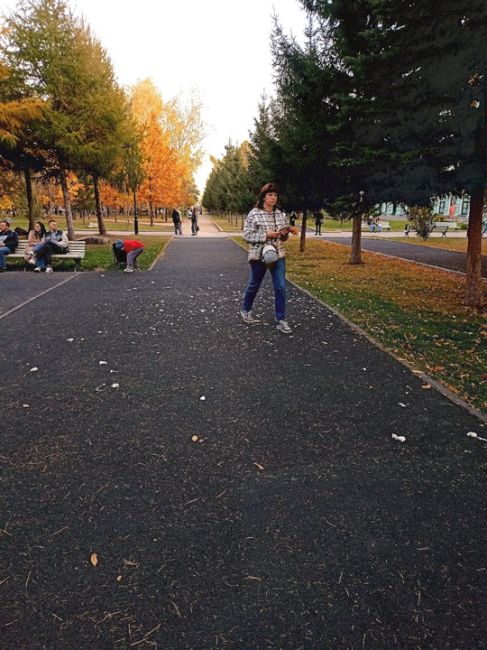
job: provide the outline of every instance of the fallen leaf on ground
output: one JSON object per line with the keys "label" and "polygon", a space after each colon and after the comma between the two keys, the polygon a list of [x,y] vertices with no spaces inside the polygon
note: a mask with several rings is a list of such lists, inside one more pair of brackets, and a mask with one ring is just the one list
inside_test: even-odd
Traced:
{"label": "fallen leaf on ground", "polygon": [[98,563],[98,556],[96,553],[92,553],[91,558],[90,556],[90,561],[94,568],[95,567],[96,567]]}
{"label": "fallen leaf on ground", "polygon": [[264,471],[265,467],[262,465],[258,463],[254,462],[254,464],[260,471]]}
{"label": "fallen leaf on ground", "polygon": [[197,435],[193,435],[191,439],[193,443],[194,442],[198,442],[199,441],[199,437]]}
{"label": "fallen leaf on ground", "polygon": [[429,384],[423,384],[421,387],[422,389],[427,390],[431,389],[433,387]]}

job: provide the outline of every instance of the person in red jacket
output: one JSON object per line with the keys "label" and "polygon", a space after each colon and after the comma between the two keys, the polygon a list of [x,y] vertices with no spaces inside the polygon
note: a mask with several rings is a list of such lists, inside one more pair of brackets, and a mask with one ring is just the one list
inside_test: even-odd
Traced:
{"label": "person in red jacket", "polygon": [[124,271],[128,273],[134,271],[134,264],[136,259],[144,250],[144,244],[137,240],[117,240],[115,243],[115,247],[126,252],[127,256],[127,265]]}

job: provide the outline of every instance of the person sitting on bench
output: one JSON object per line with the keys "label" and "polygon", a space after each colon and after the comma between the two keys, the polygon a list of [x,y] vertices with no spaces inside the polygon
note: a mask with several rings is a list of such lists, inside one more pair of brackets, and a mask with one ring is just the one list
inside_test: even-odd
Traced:
{"label": "person sitting on bench", "polygon": [[62,230],[58,230],[57,223],[53,218],[48,223],[48,231],[43,242],[39,243],[34,246],[34,252],[36,260],[36,265],[33,271],[40,272],[45,269],[46,273],[52,272],[51,254],[63,254],[68,252],[69,243],[66,235]]}
{"label": "person sitting on bench", "polygon": [[0,272],[7,270],[5,257],[9,254],[15,252],[19,239],[17,233],[10,229],[10,223],[6,220],[0,220]]}

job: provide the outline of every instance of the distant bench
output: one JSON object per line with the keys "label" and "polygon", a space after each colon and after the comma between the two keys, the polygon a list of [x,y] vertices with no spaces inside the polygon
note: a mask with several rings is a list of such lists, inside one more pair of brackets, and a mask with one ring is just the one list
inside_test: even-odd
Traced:
{"label": "distant bench", "polygon": [[[86,256],[86,241],[68,241],[68,252],[60,254],[56,253],[51,253],[52,259],[73,260],[75,261],[75,271],[80,269],[81,260]],[[18,245],[14,253],[10,253],[6,257],[7,262],[13,259],[24,259],[24,254],[27,248],[29,248],[29,243],[25,240],[20,240]]]}
{"label": "distant bench", "polygon": [[[361,230],[363,231],[370,232],[391,231],[390,223],[386,221],[380,221],[379,224],[376,224],[376,230],[370,230],[370,226],[366,222],[362,222]],[[379,226],[381,230],[378,229]]]}
{"label": "distant bench", "polygon": [[[450,230],[460,230],[460,226],[455,222],[433,222],[431,225],[430,232],[436,232],[441,233],[442,237],[446,237],[446,233]],[[416,230],[411,224],[406,224],[404,231],[405,236],[408,237],[410,232],[416,232]]]}

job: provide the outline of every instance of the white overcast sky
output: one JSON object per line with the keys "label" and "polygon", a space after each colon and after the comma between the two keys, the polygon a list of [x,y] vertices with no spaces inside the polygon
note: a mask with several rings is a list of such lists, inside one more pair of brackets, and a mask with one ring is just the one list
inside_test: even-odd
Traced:
{"label": "white overcast sky", "polygon": [[[126,87],[148,76],[152,79],[165,100],[179,94],[183,100],[195,88],[203,104],[203,116],[208,134],[204,142],[205,160],[196,177],[199,188],[203,191],[205,181],[211,169],[209,154],[220,158],[229,139],[238,144],[248,138],[260,97],[264,91],[269,95],[273,92],[270,39],[273,24],[272,15],[276,12],[286,32],[301,37],[304,29],[305,15],[298,0],[126,0],[71,0],[70,4],[76,14],[83,15],[111,58],[119,82]],[[0,12],[7,15],[16,5],[15,0],[0,0]]]}

